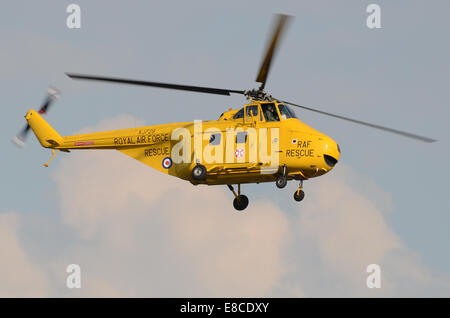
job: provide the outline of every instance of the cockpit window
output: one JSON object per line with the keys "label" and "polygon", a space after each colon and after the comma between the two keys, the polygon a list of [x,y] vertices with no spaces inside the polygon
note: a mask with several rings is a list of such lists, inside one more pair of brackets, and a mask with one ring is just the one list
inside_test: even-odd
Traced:
{"label": "cockpit window", "polygon": [[276,108],[274,103],[261,103],[261,105],[262,111],[267,122],[274,121],[280,121]]}
{"label": "cockpit window", "polygon": [[246,107],[246,113],[247,117],[257,117],[258,113],[258,107],[255,105],[251,105]]}
{"label": "cockpit window", "polygon": [[292,118],[297,118],[297,117],[294,111],[291,107],[286,105],[287,109],[290,111]]}
{"label": "cockpit window", "polygon": [[296,118],[296,116],[292,109],[286,105],[282,104],[278,104],[279,111],[282,119],[295,118]]}
{"label": "cockpit window", "polygon": [[244,108],[240,109],[233,117],[233,119],[245,118],[244,117]]}

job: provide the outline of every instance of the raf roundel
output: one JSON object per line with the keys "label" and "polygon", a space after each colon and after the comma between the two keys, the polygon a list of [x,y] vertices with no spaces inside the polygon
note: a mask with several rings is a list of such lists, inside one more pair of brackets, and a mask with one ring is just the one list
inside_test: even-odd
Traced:
{"label": "raf roundel", "polygon": [[163,159],[162,164],[163,168],[168,169],[172,166],[172,159],[169,157],[167,157]]}

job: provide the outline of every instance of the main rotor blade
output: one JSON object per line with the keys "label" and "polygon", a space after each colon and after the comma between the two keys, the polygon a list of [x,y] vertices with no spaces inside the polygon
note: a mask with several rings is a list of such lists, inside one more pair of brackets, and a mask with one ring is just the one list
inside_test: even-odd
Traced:
{"label": "main rotor blade", "polygon": [[286,22],[292,17],[290,16],[278,14],[277,17],[276,27],[273,30],[273,34],[266,51],[265,57],[260,67],[260,69],[256,79],[256,81],[261,83],[260,90],[264,89],[271,64],[273,56],[276,52],[278,43],[282,37],[283,31],[285,28]]}
{"label": "main rotor blade", "polygon": [[296,104],[285,101],[280,100],[280,102],[318,113],[329,116],[348,121],[362,125],[378,129],[410,138],[424,142],[431,143],[437,140],[426,137],[398,130],[366,122],[350,118],[343,116],[330,113],[315,109]]}
{"label": "main rotor blade", "polygon": [[77,74],[70,73],[66,73],[67,76],[73,79],[91,80],[109,82],[125,84],[145,86],[156,87],[170,89],[190,91],[204,93],[224,95],[230,95],[230,93],[243,94],[245,93],[245,91],[239,90],[234,90],[204,87],[184,85],[156,82],[118,78],[98,76]]}

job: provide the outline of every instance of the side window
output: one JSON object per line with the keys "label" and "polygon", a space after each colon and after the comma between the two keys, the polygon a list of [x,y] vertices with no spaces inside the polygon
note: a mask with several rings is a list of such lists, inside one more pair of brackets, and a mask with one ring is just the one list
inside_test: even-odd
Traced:
{"label": "side window", "polygon": [[220,145],[221,139],[221,134],[219,133],[215,134],[212,134],[210,137],[209,143],[214,146],[216,145]]}
{"label": "side window", "polygon": [[247,137],[247,132],[237,132],[236,137],[236,143],[246,143]]}
{"label": "side window", "polygon": [[244,108],[243,108],[237,112],[233,117],[233,119],[245,118],[244,117]]}

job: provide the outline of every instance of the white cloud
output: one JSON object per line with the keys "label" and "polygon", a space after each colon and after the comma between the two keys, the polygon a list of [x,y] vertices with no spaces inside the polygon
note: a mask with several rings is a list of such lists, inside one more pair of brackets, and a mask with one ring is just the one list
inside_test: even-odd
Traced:
{"label": "white cloud", "polygon": [[45,297],[48,293],[48,281],[46,275],[41,271],[39,267],[33,264],[28,257],[27,252],[22,245],[18,237],[19,215],[14,212],[0,213],[0,254],[1,258],[0,265],[0,297]]}
{"label": "white cloud", "polygon": [[312,199],[305,202],[297,224],[304,234],[313,239],[318,246],[321,255],[325,262],[330,264],[335,269],[352,273],[359,271],[370,263],[380,263],[385,254],[392,249],[401,247],[400,241],[388,226],[383,215],[372,202],[344,183],[337,176],[318,181],[317,185],[310,190],[310,195]]}
{"label": "white cloud", "polygon": [[[337,167],[333,173],[307,188],[309,199],[305,201],[296,219],[295,232],[300,233],[295,242],[299,242],[297,249],[302,257],[309,257],[313,254],[313,261],[298,263],[306,265],[306,273],[302,272],[297,275],[300,281],[306,282],[303,288],[312,295],[332,296],[400,296],[404,295],[425,296],[424,289],[430,290],[437,288],[448,295],[450,291],[450,279],[443,276],[439,281],[402,242],[387,223],[387,217],[392,213],[393,207],[390,197],[362,176],[356,174],[348,167],[342,165]],[[380,264],[382,272],[382,288],[378,290],[369,290],[366,286],[366,269],[369,264]],[[312,284],[312,278],[320,281],[318,288]],[[404,277],[408,277],[409,282],[405,284]],[[306,252],[300,249],[309,247]],[[320,269],[316,268],[319,263]]]}

